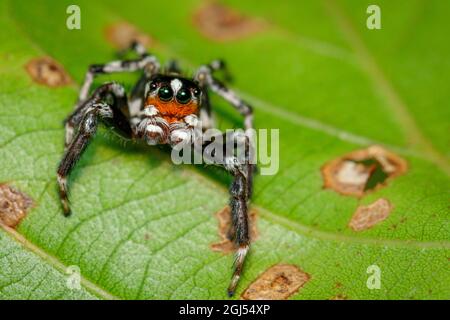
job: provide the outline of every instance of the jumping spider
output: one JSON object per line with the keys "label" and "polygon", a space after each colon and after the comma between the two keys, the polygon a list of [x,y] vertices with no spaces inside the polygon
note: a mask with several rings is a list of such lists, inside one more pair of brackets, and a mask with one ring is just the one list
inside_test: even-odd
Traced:
{"label": "jumping spider", "polygon": [[[212,91],[231,104],[244,118],[244,129],[252,129],[252,108],[212,75],[217,70],[225,70],[223,62],[217,60],[199,67],[192,80],[182,76],[176,62],[169,63],[168,67],[162,70],[156,57],[148,53],[140,43],[133,43],[129,49],[139,55],[139,59],[114,61],[106,64],[96,64],[89,67],[84,83],[79,93],[78,101],[73,112],[65,121],[65,153],[57,171],[57,179],[60,197],[65,216],[70,215],[67,181],[68,176],[97,130],[99,120],[123,138],[133,140],[144,140],[148,145],[166,144],[172,146],[188,141],[196,129],[196,123],[201,120],[200,134],[212,126],[211,109],[208,92]],[[238,161],[234,154],[214,164],[221,166],[233,176],[233,181],[230,187],[230,204],[232,215],[232,228],[229,235],[238,246],[233,273],[227,295],[232,296],[239,280],[250,243],[249,234],[248,208],[252,190],[252,178],[254,167],[249,160],[250,143],[247,135],[244,135],[247,142],[244,161]],[[113,82],[104,84],[89,94],[95,75],[119,72],[138,72],[143,73],[128,97],[122,85]],[[209,144],[205,143],[201,146],[202,150]]]}

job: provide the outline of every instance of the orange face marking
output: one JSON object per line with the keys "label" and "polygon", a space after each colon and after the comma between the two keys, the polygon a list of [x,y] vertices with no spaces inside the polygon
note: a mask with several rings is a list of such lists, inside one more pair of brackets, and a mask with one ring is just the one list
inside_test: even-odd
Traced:
{"label": "orange face marking", "polygon": [[146,101],[146,105],[153,105],[160,113],[162,117],[169,123],[177,122],[182,120],[185,116],[193,114],[197,114],[198,110],[198,105],[196,102],[192,101],[186,104],[180,104],[174,100],[167,102],[162,101],[156,98],[148,98]]}

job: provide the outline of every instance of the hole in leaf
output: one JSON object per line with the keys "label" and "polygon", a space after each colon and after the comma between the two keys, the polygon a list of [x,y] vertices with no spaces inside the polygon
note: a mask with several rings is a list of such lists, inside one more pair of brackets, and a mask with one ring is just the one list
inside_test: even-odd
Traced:
{"label": "hole in leaf", "polygon": [[342,194],[360,197],[371,191],[376,190],[386,185],[389,180],[406,172],[407,168],[407,164],[405,160],[379,146],[371,146],[370,148],[355,151],[333,160],[324,165],[321,170],[324,181],[324,187],[332,189]]}

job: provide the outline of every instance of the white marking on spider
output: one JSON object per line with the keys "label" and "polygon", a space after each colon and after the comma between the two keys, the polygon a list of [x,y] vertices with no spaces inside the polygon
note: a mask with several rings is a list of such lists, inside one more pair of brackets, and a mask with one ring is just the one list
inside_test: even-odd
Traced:
{"label": "white marking on spider", "polygon": [[64,190],[67,188],[67,179],[66,177],[62,177],[60,174],[57,174],[57,178],[58,184],[62,186]]}
{"label": "white marking on spider", "polygon": [[104,72],[113,72],[121,69],[122,63],[121,61],[113,61],[104,66]]}
{"label": "white marking on spider", "polygon": [[244,121],[244,125],[246,129],[249,129],[253,127],[253,117],[252,115],[248,115],[245,119]]}
{"label": "white marking on spider", "polygon": [[184,118],[184,122],[190,126],[193,127],[197,126],[198,122],[198,119],[196,115],[189,115]]}
{"label": "white marking on spider", "polygon": [[170,137],[170,141],[173,143],[177,144],[181,143],[185,143],[189,142],[191,135],[190,137],[190,132],[186,130],[180,129],[181,130],[176,130],[171,132]]}
{"label": "white marking on spider", "polygon": [[224,165],[229,171],[233,171],[238,167],[239,163],[236,157],[233,156],[229,157],[225,156],[224,161]]}
{"label": "white marking on spider", "polygon": [[85,80],[81,90],[80,91],[79,96],[79,100],[81,101],[86,99],[88,95],[89,91],[89,89],[93,81],[94,76],[93,75],[91,72],[88,72],[85,77]]}
{"label": "white marking on spider", "polygon": [[249,246],[243,246],[245,247],[240,247],[237,251],[237,256],[236,254],[237,260],[240,263],[242,263],[243,260],[247,253],[249,248],[247,247]]}
{"label": "white marking on spider", "polygon": [[162,128],[164,129],[162,130],[169,130],[170,125],[169,124],[164,118],[158,117],[152,117],[154,118],[149,118],[150,123],[155,124]]}
{"label": "white marking on spider", "polygon": [[144,95],[146,97],[147,97],[150,90],[150,82],[148,82],[145,84]]}
{"label": "white marking on spider", "polygon": [[124,96],[125,94],[125,90],[122,85],[121,85],[117,83],[113,83],[112,87],[112,91],[117,95],[115,96]]}
{"label": "white marking on spider", "polygon": [[154,106],[152,105],[147,105],[143,111],[143,113],[145,116],[152,117],[158,114],[159,114],[159,110]]}
{"label": "white marking on spider", "polygon": [[142,102],[142,100],[140,99],[134,99],[129,102],[129,109],[130,115],[131,117],[135,116],[139,114]]}
{"label": "white marking on spider", "polygon": [[66,132],[65,139],[66,145],[69,145],[72,140],[74,134],[74,130],[73,126],[72,126],[67,123],[66,122],[65,128]]}
{"label": "white marking on spider", "polygon": [[203,128],[208,129],[213,128],[214,126],[214,119],[209,115],[208,114],[206,110],[202,109],[201,111],[200,109],[200,120],[203,127]]}
{"label": "white marking on spider", "polygon": [[182,82],[178,79],[176,78],[174,79],[170,82],[172,89],[174,91],[175,95],[182,86]]}
{"label": "white marking on spider", "polygon": [[161,127],[156,125],[150,124],[146,126],[146,132],[149,133],[154,133],[161,134],[162,136],[163,132],[163,131]]}

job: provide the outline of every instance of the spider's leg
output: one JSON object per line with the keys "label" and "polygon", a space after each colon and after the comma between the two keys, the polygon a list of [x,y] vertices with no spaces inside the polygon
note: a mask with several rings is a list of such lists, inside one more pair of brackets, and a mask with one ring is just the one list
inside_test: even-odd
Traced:
{"label": "spider's leg", "polygon": [[231,197],[230,202],[232,217],[233,228],[232,235],[238,247],[234,264],[234,270],[230,284],[228,288],[228,295],[231,297],[234,293],[241,275],[246,256],[248,252],[250,243],[249,234],[248,207],[248,196],[247,191],[249,182],[245,174],[245,167],[241,164],[237,174],[234,172],[234,180],[230,188],[230,193]]}
{"label": "spider's leg", "polygon": [[[244,128],[251,138],[250,141],[253,141],[250,130],[253,129],[253,110],[251,106],[240,98],[236,93],[221,82],[213,77],[212,72],[221,68],[222,62],[214,62],[212,64],[206,65],[200,67],[196,74],[195,79],[200,85],[210,89],[232,105],[244,118]],[[249,164],[247,175],[249,182],[249,188],[248,192],[250,198],[253,192],[252,187],[253,174],[256,168],[255,164]]]}
{"label": "spider's leg", "polygon": [[[94,64],[89,67],[87,73],[86,73],[84,82],[80,90],[77,103],[75,106],[75,114],[83,105],[87,99],[93,82],[95,77],[100,74],[105,74],[123,72],[127,72],[144,71],[144,75],[138,83],[141,86],[145,86],[145,80],[158,71],[159,67],[159,63],[156,57],[146,52],[145,48],[141,44],[134,42],[131,47],[140,57],[138,59],[113,61],[105,64]],[[70,118],[65,121],[66,135],[66,147],[72,141],[75,125],[71,122]]]}
{"label": "spider's leg", "polygon": [[[124,88],[120,85],[116,83],[108,83],[98,88],[92,95],[71,117],[72,123],[79,127],[73,139],[69,145],[59,165],[57,172],[57,179],[61,202],[66,216],[70,214],[70,210],[67,192],[67,179],[71,171],[79,159],[97,130],[99,119],[108,126],[114,128],[115,131],[123,137],[130,139],[132,136],[132,131],[128,121],[127,115],[122,111],[126,106],[127,102]],[[114,100],[111,102],[107,100]]]}
{"label": "spider's leg", "polygon": [[125,48],[125,49],[118,52],[118,55],[121,59],[125,54],[126,56],[127,52],[131,51],[135,53],[139,56],[142,57],[150,55],[144,45],[138,41],[135,40],[131,42],[128,48]]}
{"label": "spider's leg", "polygon": [[220,96],[234,107],[244,118],[244,126],[245,130],[253,129],[253,111],[251,106],[240,98],[234,91],[230,89],[224,84],[220,81],[216,79],[212,76],[212,69],[207,65],[199,68],[195,78],[200,84],[204,84],[214,92]]}
{"label": "spider's leg", "polygon": [[202,127],[202,130],[205,131],[209,129],[211,129],[215,127],[215,123],[211,110],[211,106],[209,94],[206,84],[199,87],[202,91],[201,99],[200,104],[200,114],[199,114]]}
{"label": "spider's leg", "polygon": [[[250,140],[244,133],[237,135],[234,131],[231,136],[224,134],[220,140],[209,141],[203,144],[201,150],[195,150],[198,152],[202,152],[204,159],[211,163],[221,166],[231,174],[234,178],[229,190],[230,194],[230,203],[232,218],[232,223],[230,236],[233,236],[234,240],[238,247],[235,261],[233,275],[228,290],[228,295],[232,296],[234,293],[242,272],[246,256],[249,250],[250,243],[248,211],[250,183],[252,182],[248,175],[251,166],[249,156]],[[241,156],[236,155],[235,148],[235,140],[244,137],[244,151]],[[210,147],[208,152],[206,148],[212,144],[218,144],[223,143],[222,146],[216,145],[215,151]],[[217,157],[216,153],[218,148],[222,148],[222,156]]]}
{"label": "spider's leg", "polygon": [[86,73],[84,82],[79,93],[78,103],[82,103],[88,97],[91,86],[95,76],[100,74],[104,74],[120,72],[133,72],[143,70],[150,77],[159,67],[159,63],[156,57],[148,52],[142,44],[134,40],[126,51],[134,51],[139,57],[138,59],[113,61],[105,64],[94,64],[89,67],[87,73]]}
{"label": "spider's leg", "polygon": [[104,64],[94,64],[89,67],[85,77],[85,80],[83,84],[79,93],[78,101],[81,102],[85,101],[87,98],[92,84],[95,76],[101,74],[105,74],[123,72],[133,72],[143,70],[147,73],[150,74],[154,72],[154,70],[159,68],[159,64],[156,58],[152,55],[145,55],[142,57],[137,59],[127,60],[120,60],[114,61]]}
{"label": "spider's leg", "polygon": [[166,64],[165,69],[167,73],[179,74],[179,76],[182,72],[182,71],[177,60],[171,59]]}
{"label": "spider's leg", "polygon": [[[150,70],[146,70],[139,79],[138,81],[131,91],[130,98],[130,104],[139,104],[135,101],[141,102],[145,92],[145,86],[153,74],[159,71],[159,64],[155,59],[156,63],[152,66],[151,66]],[[145,47],[141,43],[134,41],[128,50],[132,50],[142,58],[150,56]]]}
{"label": "spider's leg", "polygon": [[208,82],[207,84],[205,73],[212,74],[217,71],[222,71],[225,77],[226,82],[231,80],[230,72],[229,73],[225,63],[223,60],[213,60],[212,62],[199,68],[194,78],[195,81],[197,81],[202,91],[202,98],[200,112],[200,118],[202,125],[203,132],[204,131],[215,127],[214,120],[213,116],[212,116],[210,100],[208,89]]}
{"label": "spider's leg", "polygon": [[[208,69],[211,74],[213,74],[217,71],[221,71],[225,81],[228,82],[232,81],[232,77],[225,62],[226,61],[224,61],[220,59],[217,59],[212,61],[208,64],[204,66]],[[202,68],[201,66],[200,69]]]}

